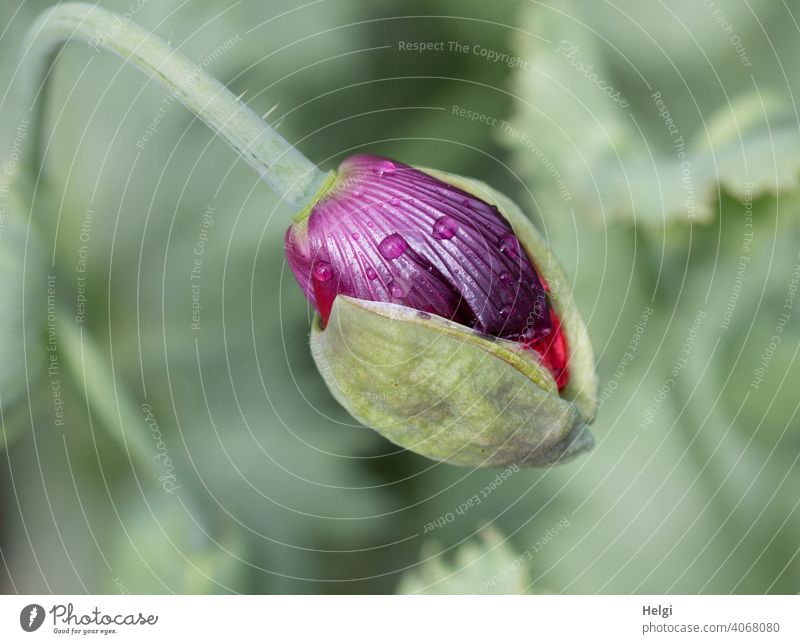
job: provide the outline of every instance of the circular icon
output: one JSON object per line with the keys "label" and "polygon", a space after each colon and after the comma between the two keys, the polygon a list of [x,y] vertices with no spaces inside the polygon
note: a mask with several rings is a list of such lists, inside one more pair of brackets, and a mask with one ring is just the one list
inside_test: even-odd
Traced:
{"label": "circular icon", "polygon": [[45,617],[45,612],[43,606],[36,604],[30,604],[22,609],[20,616],[20,624],[23,630],[27,632],[32,632],[37,630],[43,624]]}

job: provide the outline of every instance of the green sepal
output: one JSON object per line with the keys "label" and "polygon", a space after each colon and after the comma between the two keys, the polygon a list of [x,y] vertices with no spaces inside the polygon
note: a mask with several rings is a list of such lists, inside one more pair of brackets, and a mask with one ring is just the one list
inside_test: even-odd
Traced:
{"label": "green sepal", "polygon": [[486,338],[464,326],[396,304],[364,301],[339,295],[335,300],[327,328],[322,329],[318,317],[310,334],[313,358],[335,398],[359,421],[372,428],[392,442],[424,456],[455,465],[485,467],[548,465],[564,461],[592,446],[593,440],[577,406],[559,396],[551,374],[540,364],[535,355],[512,342]]}

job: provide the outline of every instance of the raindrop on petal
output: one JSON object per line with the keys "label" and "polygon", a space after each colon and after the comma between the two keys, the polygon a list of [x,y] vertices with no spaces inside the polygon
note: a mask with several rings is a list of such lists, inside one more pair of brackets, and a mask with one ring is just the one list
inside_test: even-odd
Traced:
{"label": "raindrop on petal", "polygon": [[333,273],[331,265],[325,261],[319,261],[315,263],[313,270],[313,275],[318,281],[325,282],[331,279]]}
{"label": "raindrop on petal", "polygon": [[379,176],[383,176],[385,174],[392,174],[395,172],[396,168],[395,164],[389,160],[385,160],[378,163],[374,170]]}
{"label": "raindrop on petal", "polygon": [[514,234],[508,233],[502,235],[499,241],[499,251],[510,257],[518,257],[520,249],[518,240]]}
{"label": "raindrop on petal", "polygon": [[403,237],[397,233],[392,233],[381,241],[378,246],[379,251],[383,257],[389,260],[394,260],[401,256],[407,248],[407,243]]}
{"label": "raindrop on petal", "polygon": [[451,239],[456,233],[458,229],[458,224],[456,220],[449,216],[445,215],[436,220],[433,225],[433,235],[436,239],[443,240]]}
{"label": "raindrop on petal", "polygon": [[401,298],[406,295],[405,291],[401,285],[394,281],[393,281],[388,284],[388,288],[391,295],[395,298]]}

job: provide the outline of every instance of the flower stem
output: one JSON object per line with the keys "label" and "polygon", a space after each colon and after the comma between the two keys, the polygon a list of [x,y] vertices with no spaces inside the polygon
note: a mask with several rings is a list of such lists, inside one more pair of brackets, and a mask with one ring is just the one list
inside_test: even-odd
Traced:
{"label": "flower stem", "polygon": [[[25,45],[21,67],[21,103],[24,110],[30,110],[34,137],[41,137],[41,118],[45,102],[42,94],[58,49],[63,43],[73,40],[85,41],[95,50],[104,49],[124,59],[164,86],[230,145],[282,198],[297,213],[309,206],[330,175],[318,168],[225,87],[186,56],[125,16],[86,3],[68,2],[57,6],[43,13],[29,31]],[[34,151],[28,158],[28,171],[38,172],[41,162],[41,147],[35,139]]]}

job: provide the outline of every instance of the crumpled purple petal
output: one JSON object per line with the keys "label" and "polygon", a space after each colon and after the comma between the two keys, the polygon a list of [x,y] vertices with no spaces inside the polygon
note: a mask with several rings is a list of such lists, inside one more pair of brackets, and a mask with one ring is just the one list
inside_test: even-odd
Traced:
{"label": "crumpled purple petal", "polygon": [[462,190],[410,166],[372,155],[355,155],[343,161],[335,184],[312,209],[308,219],[292,226],[285,237],[288,262],[305,293],[326,322],[337,293],[365,300],[392,302],[454,320],[488,335],[526,341],[544,337],[553,328],[544,286],[509,225],[497,208]]}

